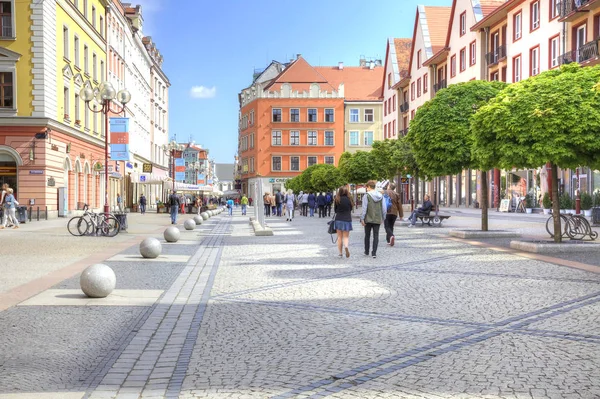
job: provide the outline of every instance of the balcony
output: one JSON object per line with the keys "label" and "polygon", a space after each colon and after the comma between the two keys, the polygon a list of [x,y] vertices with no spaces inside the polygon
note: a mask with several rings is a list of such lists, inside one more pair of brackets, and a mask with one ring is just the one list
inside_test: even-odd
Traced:
{"label": "balcony", "polygon": [[492,51],[486,54],[486,60],[489,68],[490,66],[496,65],[502,60],[506,58],[506,45],[501,45],[503,46],[499,46]]}
{"label": "balcony", "polygon": [[447,87],[447,83],[446,80],[441,80],[433,86],[434,93],[437,93],[438,91]]}
{"label": "balcony", "polygon": [[409,103],[407,102],[405,102],[400,105],[400,111],[403,113],[408,112],[409,108]]}
{"label": "balcony", "polygon": [[582,46],[578,49],[567,52],[560,56],[559,63],[560,65],[574,62],[585,63],[589,63],[593,62],[595,64],[598,59],[599,52],[598,49],[598,40],[594,40],[589,42]]}
{"label": "balcony", "polygon": [[589,10],[581,10],[581,8],[587,5],[592,0],[563,0],[558,4],[559,10],[559,22],[569,22],[577,17],[578,12],[586,12]]}
{"label": "balcony", "polygon": [[406,128],[404,129],[399,130],[399,135],[402,136],[402,137],[407,135],[408,134],[408,130],[410,129]]}

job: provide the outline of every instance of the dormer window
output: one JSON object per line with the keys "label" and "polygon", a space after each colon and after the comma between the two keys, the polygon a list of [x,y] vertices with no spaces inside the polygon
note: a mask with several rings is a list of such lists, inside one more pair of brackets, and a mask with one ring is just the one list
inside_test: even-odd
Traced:
{"label": "dormer window", "polygon": [[460,36],[462,36],[466,34],[466,12],[463,12],[460,16]]}

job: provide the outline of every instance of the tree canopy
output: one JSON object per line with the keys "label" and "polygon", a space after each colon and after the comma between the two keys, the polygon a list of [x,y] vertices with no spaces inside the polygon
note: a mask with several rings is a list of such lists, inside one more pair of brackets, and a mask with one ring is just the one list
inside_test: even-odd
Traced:
{"label": "tree canopy", "polygon": [[357,184],[362,184],[372,179],[377,179],[377,175],[372,155],[368,152],[358,151],[356,153],[352,154],[346,152],[340,157],[339,166],[342,178],[346,183]]}

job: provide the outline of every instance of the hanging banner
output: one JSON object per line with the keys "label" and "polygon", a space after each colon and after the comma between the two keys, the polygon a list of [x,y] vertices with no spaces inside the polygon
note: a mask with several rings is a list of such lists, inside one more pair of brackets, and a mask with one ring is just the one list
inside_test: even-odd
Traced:
{"label": "hanging banner", "polygon": [[212,185],[213,184],[213,180],[212,179],[208,179],[207,181],[207,185]]}
{"label": "hanging banner", "polygon": [[205,184],[205,175],[201,173],[198,173],[197,178],[197,184]]}
{"label": "hanging banner", "polygon": [[175,180],[178,181],[184,181],[185,179],[185,170],[186,172],[185,162],[184,158],[176,158],[174,159],[175,169]]}
{"label": "hanging banner", "polygon": [[128,161],[130,157],[129,148],[129,118],[121,118],[111,117],[109,122],[110,138],[110,159],[117,161]]}

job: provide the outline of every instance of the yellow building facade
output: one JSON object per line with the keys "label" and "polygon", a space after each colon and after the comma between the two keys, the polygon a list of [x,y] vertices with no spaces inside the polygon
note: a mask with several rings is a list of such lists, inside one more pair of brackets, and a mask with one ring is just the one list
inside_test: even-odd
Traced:
{"label": "yellow building facade", "polygon": [[382,129],[383,123],[383,105],[381,101],[374,101],[370,102],[367,101],[363,102],[345,102],[345,136],[344,151],[352,153],[359,151],[371,151],[373,141],[379,141],[383,140],[383,133]]}

